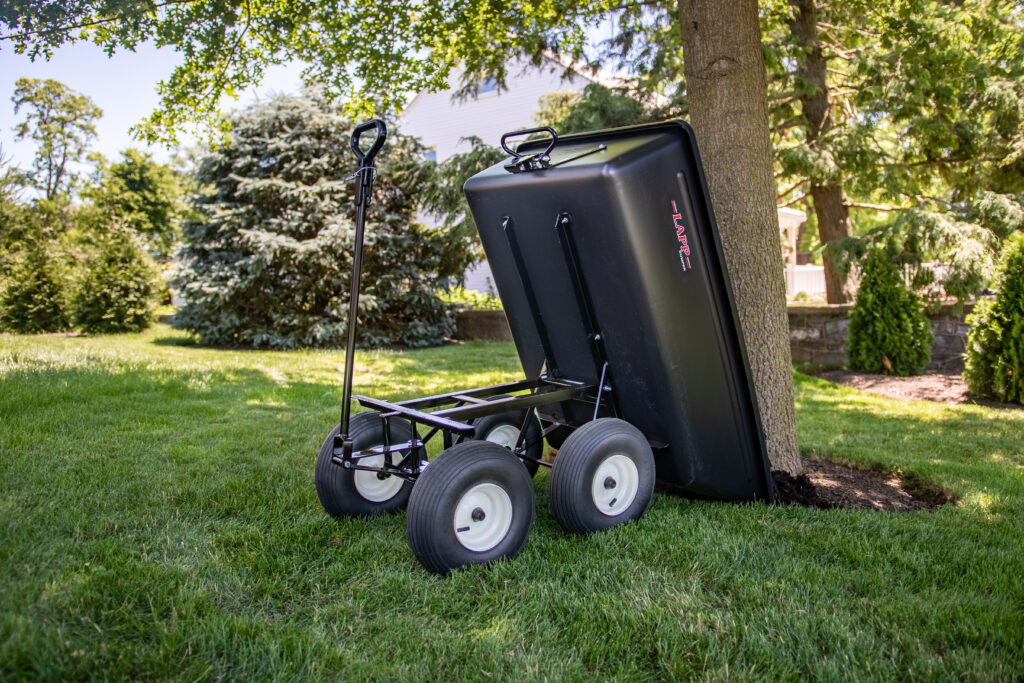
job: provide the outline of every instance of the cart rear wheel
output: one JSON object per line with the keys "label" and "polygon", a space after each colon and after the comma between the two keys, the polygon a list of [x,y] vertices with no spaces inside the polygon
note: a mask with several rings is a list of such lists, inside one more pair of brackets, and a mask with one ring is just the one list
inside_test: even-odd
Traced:
{"label": "cart rear wheel", "polygon": [[[560,425],[547,434],[546,439],[548,444],[553,448],[557,450],[561,448],[568,436],[572,433],[573,429],[566,425]],[[553,423],[545,420],[541,420],[541,425],[546,431]]]}
{"label": "cart rear wheel", "polygon": [[440,575],[464,566],[490,563],[503,558],[515,558],[524,547],[534,519],[534,492],[531,479],[522,461],[503,447],[488,441],[467,441],[444,451],[428,465],[415,484],[409,502],[407,516],[407,533],[410,546],[417,560],[429,571]]}
{"label": "cart rear wheel", "polygon": [[651,503],[655,480],[655,464],[651,448],[642,433],[627,422],[614,418],[602,418],[579,427],[566,440],[555,459],[550,484],[550,500],[553,513],[562,528],[571,533],[589,533],[641,518]]}
{"label": "cart rear wheel", "polygon": [[[475,428],[473,439],[495,443],[510,450],[514,450],[526,415],[526,410],[514,410],[503,413],[481,417],[473,422]],[[529,408],[530,416],[524,442],[526,456],[539,459],[543,456],[544,447],[543,430],[534,410]],[[527,459],[521,459],[531,477],[535,475],[539,467],[538,462]],[[494,398],[505,398],[504,395]]]}
{"label": "cart rear wheel", "polygon": [[[370,471],[346,469],[332,462],[334,438],[339,432],[339,425],[331,431],[323,443],[317,458],[315,472],[315,481],[318,497],[325,510],[334,517],[359,516],[395,511],[407,505],[413,483],[392,475],[384,475]],[[382,422],[375,413],[365,412],[352,416],[349,429],[354,451],[358,451],[384,445],[384,430]],[[412,429],[407,421],[392,418],[390,422],[392,442],[410,441],[412,437]],[[371,466],[380,466],[384,464],[384,454],[360,459],[360,464]],[[397,459],[401,455],[395,454],[391,457]]]}

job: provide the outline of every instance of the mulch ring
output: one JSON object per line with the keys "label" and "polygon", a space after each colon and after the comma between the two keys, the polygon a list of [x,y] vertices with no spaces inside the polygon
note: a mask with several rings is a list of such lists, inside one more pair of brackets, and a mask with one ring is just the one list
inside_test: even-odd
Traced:
{"label": "mulch ring", "polygon": [[831,370],[816,374],[819,378],[832,382],[848,385],[865,392],[903,400],[926,400],[954,404],[974,404],[999,408],[1021,410],[1024,406],[999,402],[969,395],[966,383],[959,373],[939,372],[928,372],[919,376],[907,377],[896,377],[877,374],[860,373],[843,370]]}
{"label": "mulch ring", "polygon": [[772,471],[777,502],[781,504],[792,504],[823,509],[848,509],[911,512],[931,509],[953,500],[947,495],[938,491],[926,489],[909,491],[906,483],[897,477],[866,470],[856,469],[819,459],[803,459],[803,473],[796,477],[782,471]]}

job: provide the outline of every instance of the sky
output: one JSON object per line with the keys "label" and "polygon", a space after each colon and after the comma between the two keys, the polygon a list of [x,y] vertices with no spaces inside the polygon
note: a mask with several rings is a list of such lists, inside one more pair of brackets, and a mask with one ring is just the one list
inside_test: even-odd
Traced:
{"label": "sky", "polygon": [[[181,58],[172,48],[157,48],[151,44],[140,45],[136,52],[119,52],[109,59],[102,49],[92,44],[80,42],[56,49],[51,60],[31,62],[26,56],[15,54],[8,43],[0,43],[0,146],[4,155],[12,157],[13,163],[23,169],[31,166],[35,148],[31,140],[15,141],[14,125],[23,117],[14,115],[12,97],[17,79],[23,77],[58,80],[74,90],[91,98],[103,111],[103,116],[96,124],[98,134],[91,147],[109,159],[116,159],[123,150],[132,147],[149,151],[159,161],[168,161],[172,151],[160,146],[149,147],[131,137],[129,129],[152,111],[158,103],[156,88],[158,81],[168,77]],[[296,92],[300,86],[300,65],[276,67],[270,70],[259,87],[243,93],[237,102],[227,101],[224,106],[229,109],[247,104],[257,97],[274,92]],[[181,141],[186,145],[194,141],[184,136]]]}

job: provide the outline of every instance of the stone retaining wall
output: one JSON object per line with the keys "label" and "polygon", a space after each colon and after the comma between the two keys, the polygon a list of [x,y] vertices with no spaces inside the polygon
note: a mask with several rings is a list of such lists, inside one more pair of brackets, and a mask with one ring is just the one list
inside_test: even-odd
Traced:
{"label": "stone retaining wall", "polygon": [[504,312],[500,310],[465,310],[456,313],[456,321],[455,338],[462,340],[489,340],[512,341],[512,336]]}
{"label": "stone retaining wall", "polygon": [[[824,304],[797,304],[788,306],[791,350],[793,360],[831,365],[844,365],[847,361],[845,347],[849,334],[847,316],[853,304],[828,305]],[[966,348],[966,337],[969,327],[964,321],[965,317],[974,307],[969,303],[959,306],[954,303],[945,303],[936,312],[928,314],[934,338],[931,361],[926,369],[937,370],[961,371],[963,367],[963,354]]]}
{"label": "stone retaining wall", "polygon": [[[792,304],[788,307],[792,360],[830,365],[844,365],[847,361],[845,347],[848,336],[848,314],[853,304],[828,305],[824,304]],[[973,304],[959,305],[947,302],[929,317],[934,338],[931,361],[926,369],[937,370],[962,371],[968,326],[963,319],[973,308]],[[512,337],[503,311],[468,310],[457,313],[455,338],[466,340],[492,340],[511,341]]]}

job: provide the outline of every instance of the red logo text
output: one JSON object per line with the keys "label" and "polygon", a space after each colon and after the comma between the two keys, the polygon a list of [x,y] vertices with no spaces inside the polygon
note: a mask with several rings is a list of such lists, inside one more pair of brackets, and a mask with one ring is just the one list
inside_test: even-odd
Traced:
{"label": "red logo text", "polygon": [[691,251],[686,233],[686,228],[682,220],[682,216],[678,209],[675,201],[672,200],[673,222],[679,247],[679,253],[680,261],[684,271],[691,269],[690,256]]}

